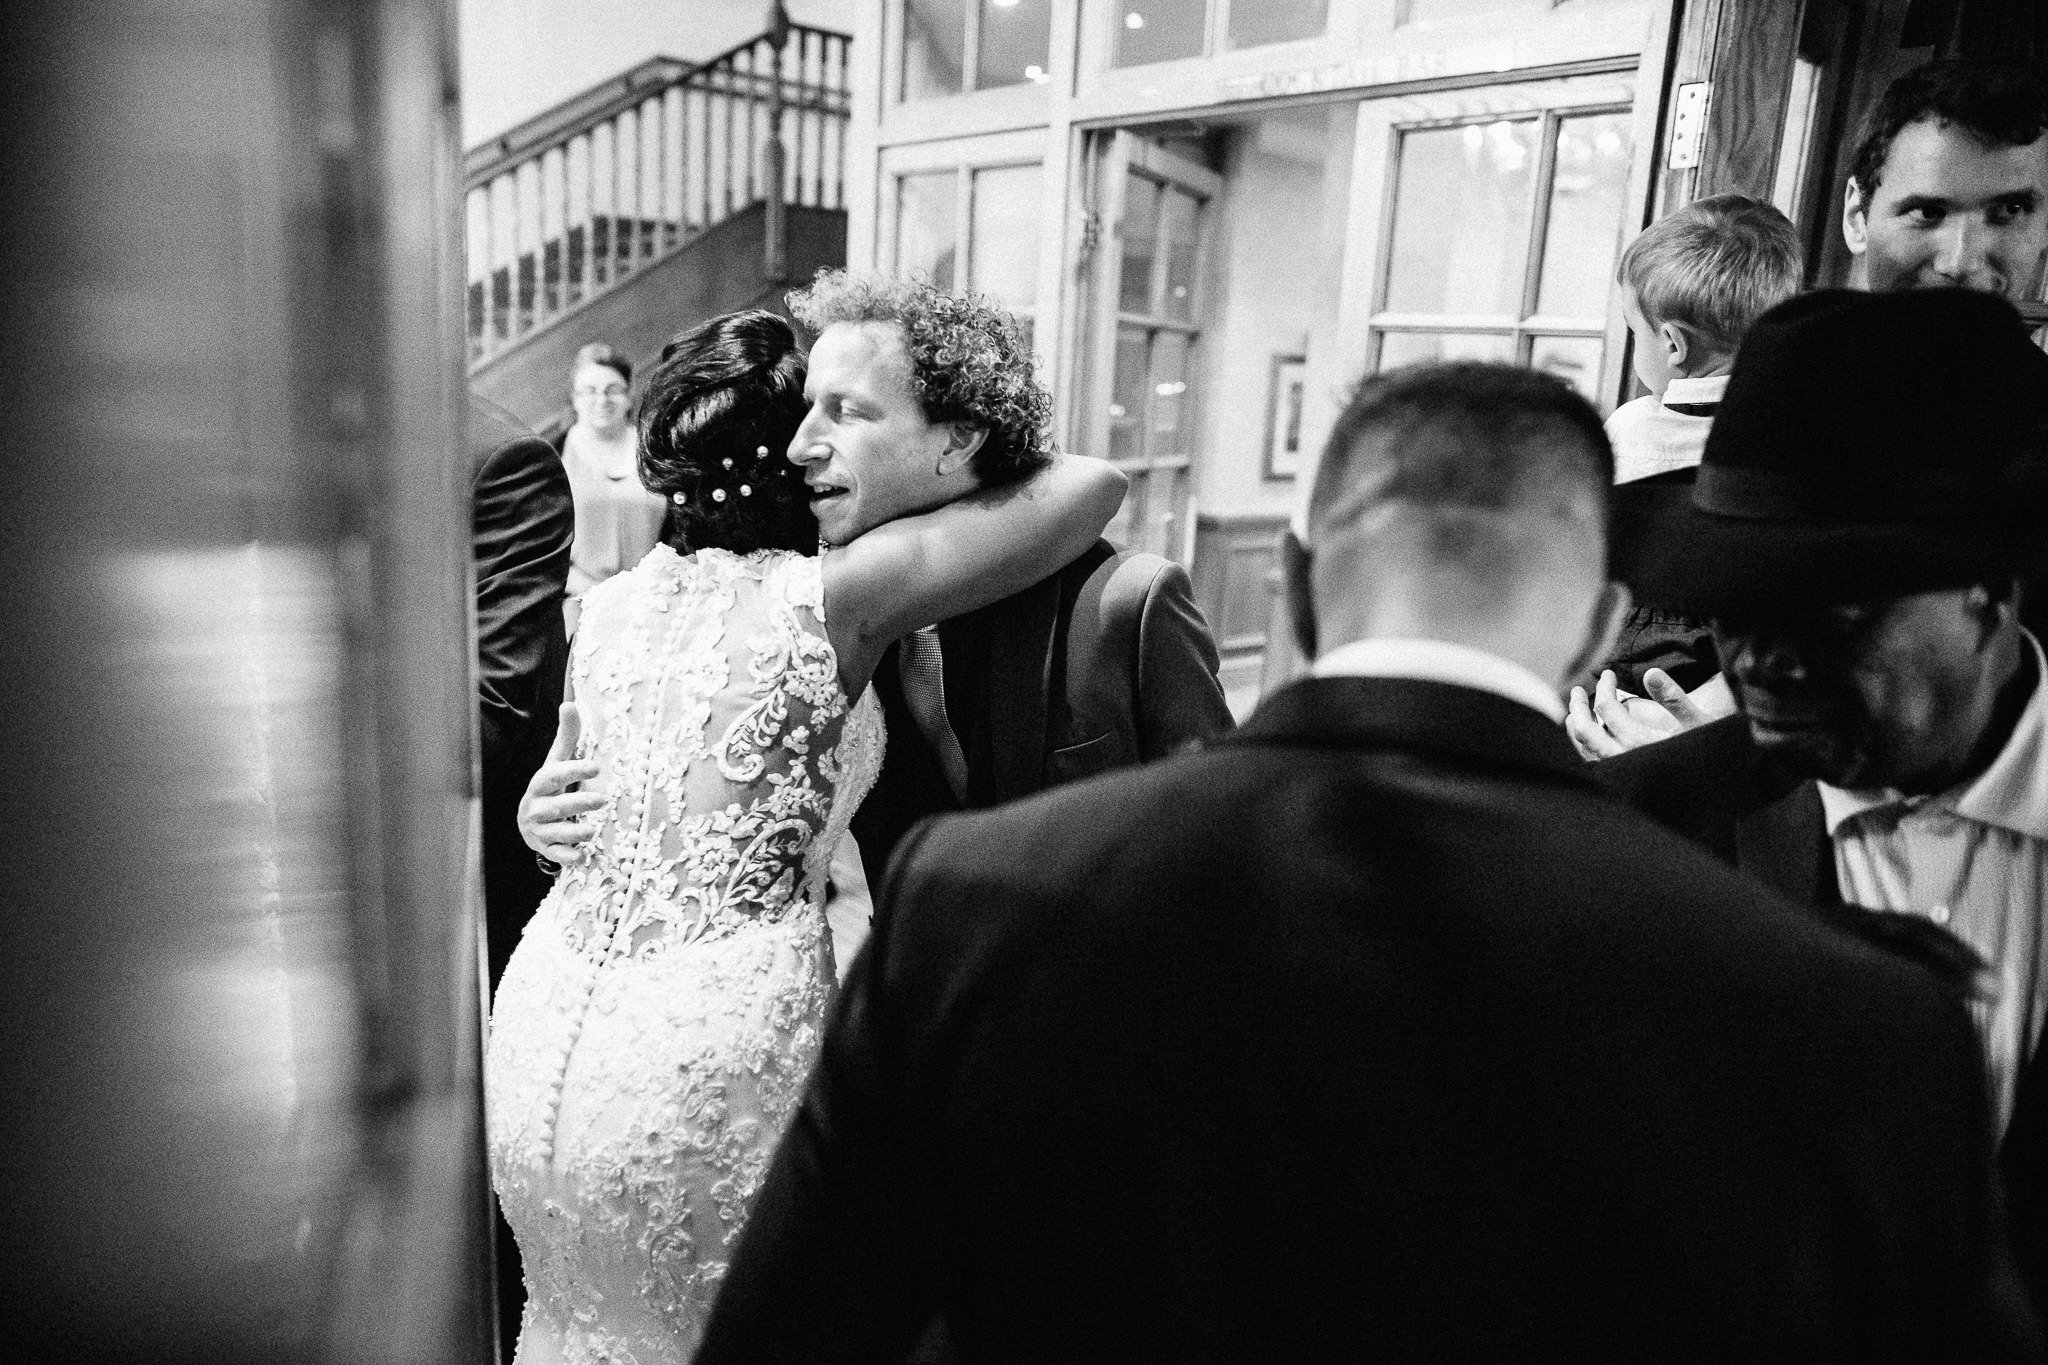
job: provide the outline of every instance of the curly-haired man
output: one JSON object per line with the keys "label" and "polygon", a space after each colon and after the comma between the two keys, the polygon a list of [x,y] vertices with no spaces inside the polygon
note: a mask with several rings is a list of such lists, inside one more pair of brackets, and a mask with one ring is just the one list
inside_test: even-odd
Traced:
{"label": "curly-haired man", "polygon": [[[880,779],[853,826],[871,880],[878,878],[899,838],[920,818],[943,811],[997,805],[1073,778],[1157,758],[1228,729],[1231,721],[1216,674],[1218,654],[1180,567],[1156,555],[1119,553],[1101,542],[1038,585],[898,644],[876,669],[875,686],[887,716],[890,743]],[[1034,376],[1029,343],[1017,319],[980,299],[948,295],[926,284],[828,271],[788,299],[796,318],[815,333],[806,392],[813,406],[791,445],[790,458],[803,467],[824,539],[840,544],[883,522],[940,506],[970,492],[1020,481],[1049,455],[1050,398]]]}

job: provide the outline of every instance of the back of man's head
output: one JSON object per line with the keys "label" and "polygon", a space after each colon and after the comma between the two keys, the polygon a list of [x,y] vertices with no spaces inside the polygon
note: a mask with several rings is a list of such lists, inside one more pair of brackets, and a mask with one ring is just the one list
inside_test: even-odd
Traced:
{"label": "back of man's head", "polygon": [[1692,329],[1706,347],[1731,356],[1752,321],[1800,288],[1802,254],[1795,226],[1772,204],[1732,192],[1696,200],[1645,228],[1622,254],[1616,278],[1634,292],[1639,309],[1653,326],[1674,322]]}
{"label": "back of man's head", "polygon": [[1581,654],[1605,646],[1585,638],[1603,631],[1610,599],[1605,570],[1605,503],[1613,471],[1611,451],[1597,412],[1563,380],[1533,370],[1496,364],[1463,362],[1401,369],[1362,382],[1335,426],[1319,467],[1307,515],[1310,584],[1317,644],[1326,650],[1359,638],[1422,637],[1472,645],[1517,660],[1546,678],[1561,678]]}
{"label": "back of man's head", "polygon": [[1901,75],[1890,84],[1865,119],[1851,168],[1863,206],[1868,207],[1879,186],[1893,142],[1905,127],[1926,120],[1961,129],[1985,147],[2028,146],[2048,131],[2048,88],[2037,74],[2020,65],[1968,59],[1954,59],[1927,63]]}

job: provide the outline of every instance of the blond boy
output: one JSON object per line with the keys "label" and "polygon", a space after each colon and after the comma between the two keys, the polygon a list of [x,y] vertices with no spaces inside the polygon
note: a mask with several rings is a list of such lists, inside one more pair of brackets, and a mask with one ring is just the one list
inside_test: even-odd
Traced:
{"label": "blond boy", "polygon": [[1772,205],[1737,193],[1700,199],[1647,227],[1624,252],[1616,275],[1633,340],[1634,368],[1649,394],[1617,409],[1606,424],[1616,455],[1617,484],[1696,468],[1741,335],[1756,317],[1800,288],[1801,254],[1794,225]]}

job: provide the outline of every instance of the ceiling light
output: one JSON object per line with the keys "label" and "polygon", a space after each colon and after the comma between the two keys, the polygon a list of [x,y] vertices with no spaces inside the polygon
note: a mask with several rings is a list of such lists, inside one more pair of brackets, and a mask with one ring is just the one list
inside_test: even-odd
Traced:
{"label": "ceiling light", "polygon": [[1144,16],[1138,11],[1131,11],[1126,14],[1124,21],[1125,27],[1133,30],[1142,29],[1145,24]]}

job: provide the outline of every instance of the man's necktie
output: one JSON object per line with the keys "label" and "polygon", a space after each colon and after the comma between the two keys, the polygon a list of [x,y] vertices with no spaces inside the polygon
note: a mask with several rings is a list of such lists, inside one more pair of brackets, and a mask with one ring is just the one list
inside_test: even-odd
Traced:
{"label": "man's necktie", "polygon": [[898,645],[898,669],[906,704],[935,755],[957,801],[965,801],[968,782],[964,753],[948,718],[945,702],[943,661],[937,627],[928,627],[903,636]]}

